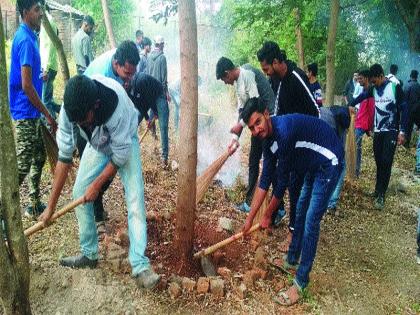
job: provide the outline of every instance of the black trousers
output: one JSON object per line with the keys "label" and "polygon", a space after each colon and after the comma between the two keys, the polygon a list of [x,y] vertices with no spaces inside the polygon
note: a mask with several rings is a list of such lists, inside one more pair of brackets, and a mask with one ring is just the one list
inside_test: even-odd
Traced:
{"label": "black trousers", "polygon": [[246,201],[249,206],[252,201],[253,195],[257,184],[259,173],[259,164],[262,156],[263,150],[263,140],[253,136],[251,136],[251,146],[249,156],[249,162],[248,167],[249,171],[248,176],[248,189],[246,195]]}
{"label": "black trousers", "polygon": [[[100,222],[105,220],[103,202],[103,195],[105,192],[109,187],[112,182],[112,178],[106,182],[104,184],[101,189],[97,198],[94,202],[93,205],[94,213],[96,222]],[[87,141],[82,137],[78,133],[77,142],[77,148],[79,153],[79,157],[81,158],[83,154]]]}
{"label": "black trousers", "polygon": [[389,184],[391,174],[391,170],[395,152],[397,142],[397,138],[398,134],[397,131],[385,131],[383,132],[375,132],[373,140],[373,147],[374,155],[377,171],[376,175],[376,179],[375,192],[380,196],[384,197]]}

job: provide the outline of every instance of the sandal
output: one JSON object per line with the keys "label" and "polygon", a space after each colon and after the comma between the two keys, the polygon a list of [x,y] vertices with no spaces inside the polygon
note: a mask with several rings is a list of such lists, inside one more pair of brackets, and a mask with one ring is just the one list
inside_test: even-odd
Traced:
{"label": "sandal", "polygon": [[[283,306],[291,306],[299,302],[300,298],[300,294],[301,290],[294,285],[287,290],[285,289],[280,290],[274,298],[274,301],[279,304]],[[298,298],[294,301],[291,300],[289,296],[286,292],[291,288],[293,287],[294,286],[297,288]]]}

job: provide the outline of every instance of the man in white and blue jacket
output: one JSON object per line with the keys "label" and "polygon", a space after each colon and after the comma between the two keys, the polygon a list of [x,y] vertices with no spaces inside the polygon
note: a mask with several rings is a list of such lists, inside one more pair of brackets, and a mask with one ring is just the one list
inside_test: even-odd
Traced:
{"label": "man in white and blue jacket", "polygon": [[47,225],[55,208],[72,163],[73,153],[76,146],[76,136],[79,131],[88,142],[81,160],[73,191],[73,199],[84,197],[84,204],[76,208],[76,215],[78,220],[81,252],[79,256],[67,257],[60,260],[61,265],[75,268],[96,267],[98,258],[98,236],[94,217],[93,202],[97,197],[103,185],[118,172],[124,187],[128,213],[128,231],[130,243],[129,252],[129,260],[132,267],[132,273],[139,287],[152,288],[158,283],[160,276],[154,273],[145,254],[147,243],[146,218],[144,198],[144,184],[142,174],[141,156],[137,133],[139,113],[121,85],[115,80],[99,75],[95,75],[90,78],[83,75],[77,75],[69,80],[64,93],[64,105],[61,110],[59,118],[59,128],[57,134],[57,142],[59,150],[59,160],[56,167],[52,189],[47,208],[39,218]]}
{"label": "man in white and blue jacket", "polygon": [[375,208],[379,210],[384,209],[385,196],[390,180],[392,165],[397,144],[404,144],[405,140],[405,133],[408,120],[408,110],[407,105],[404,99],[404,94],[400,84],[392,82],[384,76],[384,72],[382,66],[378,64],[374,64],[369,68],[370,76],[370,80],[373,85],[369,90],[365,91],[347,105],[353,106],[370,97],[373,97],[375,102],[374,128],[373,145],[374,156],[377,169],[375,191],[371,194],[375,199]]}
{"label": "man in white and blue jacket", "polygon": [[298,301],[300,291],[308,285],[310,273],[316,253],[319,236],[321,219],[326,211],[329,199],[336,185],[343,167],[344,151],[342,142],[331,127],[325,122],[315,117],[301,114],[289,114],[281,116],[271,117],[263,105],[259,103],[257,99],[251,99],[245,107],[242,116],[253,135],[265,139],[263,168],[259,186],[255,192],[250,211],[243,229],[245,233],[251,228],[253,220],[265,197],[271,184],[273,184],[273,196],[261,222],[262,228],[266,228],[270,225],[272,213],[279,206],[289,182],[289,174],[293,171],[300,175],[304,175],[304,184],[297,204],[295,227],[288,255],[284,257],[284,267],[297,269],[294,285],[286,291],[279,294],[275,300],[281,304],[290,305]]}

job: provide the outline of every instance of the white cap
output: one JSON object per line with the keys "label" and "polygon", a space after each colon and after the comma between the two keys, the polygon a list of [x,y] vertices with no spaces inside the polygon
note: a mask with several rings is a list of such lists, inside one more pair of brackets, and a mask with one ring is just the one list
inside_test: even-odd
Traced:
{"label": "white cap", "polygon": [[155,44],[160,44],[164,43],[164,38],[162,36],[158,35],[159,36],[156,36],[154,40],[155,42]]}

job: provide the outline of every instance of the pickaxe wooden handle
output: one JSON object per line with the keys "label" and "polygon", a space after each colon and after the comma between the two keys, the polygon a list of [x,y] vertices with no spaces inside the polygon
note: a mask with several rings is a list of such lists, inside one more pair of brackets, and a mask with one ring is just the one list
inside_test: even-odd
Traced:
{"label": "pickaxe wooden handle", "polygon": [[[84,203],[84,198],[83,196],[73,201],[62,208],[51,216],[50,221],[52,223],[57,220],[57,219],[78,206]],[[28,228],[24,231],[25,236],[29,236],[45,228],[43,222],[39,222],[34,225]]]}
{"label": "pickaxe wooden handle", "polygon": [[[144,138],[147,134],[150,128],[148,127],[147,127],[143,134],[142,134],[140,138],[139,143],[143,143],[142,142]],[[149,125],[152,125],[155,121],[155,117],[153,117]]]}
{"label": "pickaxe wooden handle", "polygon": [[[240,232],[230,237],[207,248],[196,253],[193,257],[197,259],[201,257],[206,256],[227,245],[243,237],[243,232]],[[260,223],[257,223],[251,227],[248,233],[252,233],[260,228]]]}

